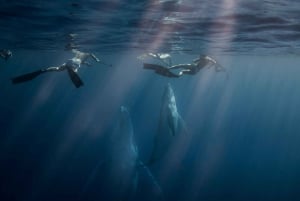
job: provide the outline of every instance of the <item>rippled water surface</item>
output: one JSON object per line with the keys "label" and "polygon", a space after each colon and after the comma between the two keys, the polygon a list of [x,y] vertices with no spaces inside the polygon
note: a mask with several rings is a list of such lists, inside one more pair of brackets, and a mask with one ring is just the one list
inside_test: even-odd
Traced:
{"label": "rippled water surface", "polygon": [[[219,0],[213,1],[203,0],[118,0],[54,1],[11,1],[1,0],[0,15],[1,36],[0,43],[7,47],[27,49],[49,49],[54,50],[63,49],[68,45],[77,45],[84,48],[107,52],[118,51],[122,49],[140,49],[189,52],[206,51],[221,53],[265,54],[278,53],[296,53],[299,47],[298,41],[300,32],[299,20],[300,16],[299,11],[300,3],[295,0],[276,1],[268,0]],[[69,34],[77,34],[70,42]]]}

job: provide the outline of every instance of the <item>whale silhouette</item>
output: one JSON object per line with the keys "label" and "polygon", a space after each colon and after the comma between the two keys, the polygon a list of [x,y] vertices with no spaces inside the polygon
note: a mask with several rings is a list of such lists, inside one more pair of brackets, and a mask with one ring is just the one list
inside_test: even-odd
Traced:
{"label": "whale silhouette", "polygon": [[174,139],[180,135],[187,132],[184,120],[182,118],[178,112],[174,92],[170,84],[168,83],[164,91],[162,98],[162,102],[160,111],[160,115],[158,128],[156,134],[154,138],[154,143],[153,148],[148,165],[151,165],[164,156],[167,152]]}

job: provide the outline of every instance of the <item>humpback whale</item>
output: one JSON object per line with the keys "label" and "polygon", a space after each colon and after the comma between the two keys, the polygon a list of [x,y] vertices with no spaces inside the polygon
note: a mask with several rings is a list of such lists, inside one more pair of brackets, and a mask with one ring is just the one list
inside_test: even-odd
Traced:
{"label": "humpback whale", "polygon": [[153,149],[151,154],[150,159],[148,164],[150,165],[157,161],[165,155],[173,141],[182,134],[186,133],[186,127],[184,122],[177,109],[176,100],[173,89],[169,83],[168,83],[165,88],[162,98],[162,102],[160,112],[159,123],[158,128],[156,134],[154,138],[154,142]]}
{"label": "humpback whale", "polygon": [[[99,163],[96,171],[100,172],[101,176],[96,183],[101,182],[101,189],[99,189],[104,195],[100,196],[106,198],[106,200],[117,200],[124,201],[135,200],[141,196],[145,197],[145,192],[147,195],[147,199],[154,200],[165,200],[160,186],[146,165],[139,159],[139,152],[135,140],[133,127],[129,111],[125,106],[121,106],[117,120],[114,127],[114,131],[107,137],[109,137],[106,150],[107,158]],[[91,184],[90,180],[95,178],[95,174],[92,173],[88,183]],[[89,189],[88,185],[85,189]],[[87,191],[83,192],[87,194]]]}

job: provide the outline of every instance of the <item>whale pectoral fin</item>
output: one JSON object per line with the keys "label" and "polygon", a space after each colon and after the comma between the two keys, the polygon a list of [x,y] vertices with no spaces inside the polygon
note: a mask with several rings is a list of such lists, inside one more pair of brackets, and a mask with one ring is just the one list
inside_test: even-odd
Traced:
{"label": "whale pectoral fin", "polygon": [[172,136],[175,136],[176,132],[176,128],[175,121],[173,115],[169,114],[167,120],[168,122],[168,126],[169,132]]}
{"label": "whale pectoral fin", "polygon": [[175,130],[171,127],[169,127],[169,133],[172,135],[170,136],[175,136]]}
{"label": "whale pectoral fin", "polygon": [[136,195],[139,184],[139,175],[138,171],[135,171],[133,175],[131,187],[129,194],[129,199],[127,200],[134,200],[134,199]]}
{"label": "whale pectoral fin", "polygon": [[84,196],[84,195],[88,190],[96,178],[99,171],[104,166],[106,162],[102,160],[101,160],[97,163],[96,167],[94,167],[92,171],[89,176],[88,176],[86,181],[81,192],[80,193],[80,197]]}
{"label": "whale pectoral fin", "polygon": [[146,176],[147,180],[152,187],[159,196],[161,199],[159,200],[165,200],[164,198],[164,194],[162,188],[157,180],[151,171],[148,166],[141,161],[139,160],[138,166],[140,171],[143,171],[144,174],[142,175]]}
{"label": "whale pectoral fin", "polygon": [[148,161],[146,164],[146,166],[151,166],[156,163],[159,158],[159,154],[158,156],[159,151],[158,150],[160,149],[158,135],[156,135],[154,139],[153,148],[152,147],[152,152]]}
{"label": "whale pectoral fin", "polygon": [[180,132],[186,135],[188,134],[188,130],[185,122],[181,116],[179,114],[179,123],[178,121],[179,127],[179,132]]}

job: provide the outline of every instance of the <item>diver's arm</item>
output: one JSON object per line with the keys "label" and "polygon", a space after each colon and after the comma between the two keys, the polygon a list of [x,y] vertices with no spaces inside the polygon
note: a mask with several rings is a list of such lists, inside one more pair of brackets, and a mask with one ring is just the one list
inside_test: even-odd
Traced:
{"label": "diver's arm", "polygon": [[224,67],[221,65],[215,60],[210,57],[206,56],[206,59],[209,63],[208,67],[210,67],[214,66],[216,71],[216,72],[225,71],[226,71]]}
{"label": "diver's arm", "polygon": [[207,66],[207,68],[210,68],[215,66],[215,64],[210,62]]}
{"label": "diver's arm", "polygon": [[215,71],[218,72],[225,72],[226,70],[224,67],[219,64],[215,64]]}
{"label": "diver's arm", "polygon": [[95,55],[91,53],[90,55],[96,62],[100,62],[100,58],[99,60]]}
{"label": "diver's arm", "polygon": [[91,54],[83,52],[82,52],[76,49],[72,49],[72,53],[76,54],[75,55],[74,59],[75,58],[77,58],[81,60],[85,60],[85,57],[89,57],[87,56]]}
{"label": "diver's arm", "polygon": [[206,59],[210,62],[214,64],[218,64],[216,63],[218,62],[210,57],[206,56]]}

